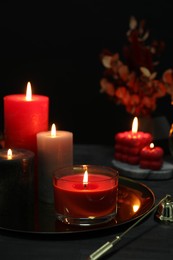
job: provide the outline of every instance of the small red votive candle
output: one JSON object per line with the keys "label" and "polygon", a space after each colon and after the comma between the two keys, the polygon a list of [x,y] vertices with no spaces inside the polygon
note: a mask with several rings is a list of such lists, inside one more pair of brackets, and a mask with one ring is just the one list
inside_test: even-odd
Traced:
{"label": "small red votive candle", "polygon": [[89,165],[74,165],[74,166],[57,169],[55,173],[53,178],[54,196],[54,203],[56,215],[57,219],[67,224],[77,225],[84,226],[90,225],[94,225],[109,221],[116,216],[117,210],[118,184],[118,171],[109,167]]}
{"label": "small red votive candle", "polygon": [[140,167],[142,168],[154,170],[160,170],[163,164],[163,158],[164,152],[162,148],[157,146],[155,148],[153,143],[149,144],[151,145],[145,147],[141,150],[140,159]]}

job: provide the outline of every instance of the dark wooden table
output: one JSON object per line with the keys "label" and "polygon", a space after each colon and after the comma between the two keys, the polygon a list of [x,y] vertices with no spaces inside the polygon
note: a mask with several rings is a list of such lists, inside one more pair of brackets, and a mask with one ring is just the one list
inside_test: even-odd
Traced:
{"label": "dark wooden table", "polygon": [[[18,234],[1,229],[0,230],[0,258],[5,260],[12,259],[36,259],[48,260],[61,259],[69,259],[80,260],[87,259],[90,254],[106,242],[114,239],[116,235],[121,234],[124,230],[120,227],[119,229],[107,232],[106,231],[95,233],[91,235],[86,234],[73,237],[67,235],[63,236],[56,235],[50,238],[46,233],[39,236],[32,235],[28,236],[24,234]],[[129,232],[128,232],[109,254],[105,255],[102,259],[108,259],[131,260],[137,259],[144,260],[173,260],[173,224],[165,225],[154,220],[154,212],[148,216],[148,217]],[[74,163],[79,164],[97,164],[101,165],[112,166],[112,162],[114,151],[113,147],[98,145],[74,145]],[[167,194],[173,195],[173,179],[167,180],[155,181],[147,180],[139,180],[153,191],[156,199],[156,203]]]}

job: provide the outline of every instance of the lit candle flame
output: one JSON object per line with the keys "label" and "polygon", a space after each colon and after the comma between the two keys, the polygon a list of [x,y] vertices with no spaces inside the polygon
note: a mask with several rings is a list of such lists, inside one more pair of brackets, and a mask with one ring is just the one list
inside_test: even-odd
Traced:
{"label": "lit candle flame", "polygon": [[154,144],[152,142],[150,145],[151,150],[152,149],[154,148]]}
{"label": "lit candle flame", "polygon": [[132,131],[133,133],[137,133],[138,129],[138,119],[139,118],[135,117],[132,124]]}
{"label": "lit candle flame", "polygon": [[83,182],[84,187],[86,187],[86,186],[88,183],[88,173],[87,168],[84,173]]}
{"label": "lit candle flame", "polygon": [[52,124],[51,131],[51,137],[55,137],[56,135],[56,128],[55,124]]}
{"label": "lit candle flame", "polygon": [[26,97],[26,101],[31,101],[32,99],[32,93],[31,84],[29,81],[27,84]]}
{"label": "lit candle flame", "polygon": [[10,149],[8,149],[7,154],[7,159],[11,160],[12,158],[12,150]]}

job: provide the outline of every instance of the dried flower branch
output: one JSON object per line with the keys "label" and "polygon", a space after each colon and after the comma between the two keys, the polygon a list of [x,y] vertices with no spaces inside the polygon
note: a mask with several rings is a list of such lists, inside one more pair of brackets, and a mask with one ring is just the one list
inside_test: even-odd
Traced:
{"label": "dried flower branch", "polygon": [[173,101],[173,70],[169,69],[163,73],[163,77],[160,79],[157,78],[157,73],[154,68],[159,64],[158,58],[163,52],[165,45],[163,41],[153,41],[149,44],[146,43],[149,37],[149,30],[145,30],[146,24],[144,20],[143,20],[138,23],[134,16],[130,17],[129,29],[127,35],[128,45],[123,48],[124,61],[120,59],[119,53],[112,53],[108,50],[103,50],[100,56],[102,64],[105,68],[102,79],[100,80],[101,92],[106,94],[117,104],[121,104],[125,106],[128,113],[137,116],[151,114],[156,109],[157,99],[162,97],[167,94],[171,95]]}

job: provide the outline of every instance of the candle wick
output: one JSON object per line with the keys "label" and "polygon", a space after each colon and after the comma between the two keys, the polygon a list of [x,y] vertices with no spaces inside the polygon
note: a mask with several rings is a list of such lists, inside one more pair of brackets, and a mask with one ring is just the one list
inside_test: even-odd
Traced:
{"label": "candle wick", "polygon": [[87,186],[86,182],[84,185],[84,188],[88,187]]}

